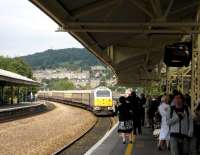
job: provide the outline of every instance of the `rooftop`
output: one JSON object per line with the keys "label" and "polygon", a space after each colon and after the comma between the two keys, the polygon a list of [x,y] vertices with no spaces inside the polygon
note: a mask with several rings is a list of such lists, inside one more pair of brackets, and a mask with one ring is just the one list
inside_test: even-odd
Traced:
{"label": "rooftop", "polygon": [[1,69],[0,70],[0,84],[3,85],[1,84],[6,85],[25,85],[38,86],[39,84],[39,83],[31,79],[21,75],[8,71]]}

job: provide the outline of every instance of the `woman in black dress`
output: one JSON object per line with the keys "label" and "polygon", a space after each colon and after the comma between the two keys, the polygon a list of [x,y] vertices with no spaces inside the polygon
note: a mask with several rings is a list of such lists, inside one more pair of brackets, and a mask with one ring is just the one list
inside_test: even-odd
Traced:
{"label": "woman in black dress", "polygon": [[116,111],[119,117],[119,120],[118,133],[121,133],[122,138],[123,142],[124,145],[126,142],[126,134],[129,138],[129,142],[132,143],[132,134],[133,128],[132,113],[129,103],[126,102],[126,98],[122,96],[119,98],[119,102],[122,103],[117,107]]}

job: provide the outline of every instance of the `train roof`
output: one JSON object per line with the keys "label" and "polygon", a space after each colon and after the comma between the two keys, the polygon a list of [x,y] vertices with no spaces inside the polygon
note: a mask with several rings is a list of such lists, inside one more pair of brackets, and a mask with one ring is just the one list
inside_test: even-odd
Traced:
{"label": "train roof", "polygon": [[94,89],[95,91],[100,90],[107,90],[111,91],[112,90],[106,87],[98,87]]}
{"label": "train roof", "polygon": [[86,93],[90,93],[93,91],[91,90],[61,90],[63,91],[59,90],[60,91],[54,90],[50,90],[52,91],[38,91],[41,92],[45,92],[49,93],[47,92],[61,93],[84,93],[82,92]]}
{"label": "train roof", "polygon": [[105,87],[97,87],[97,88],[89,90],[57,90],[43,91],[38,91],[40,92],[44,92],[42,93],[46,92],[49,93],[47,92],[52,93],[52,92],[59,93],[89,93],[100,90],[107,90],[111,91],[109,88]]}

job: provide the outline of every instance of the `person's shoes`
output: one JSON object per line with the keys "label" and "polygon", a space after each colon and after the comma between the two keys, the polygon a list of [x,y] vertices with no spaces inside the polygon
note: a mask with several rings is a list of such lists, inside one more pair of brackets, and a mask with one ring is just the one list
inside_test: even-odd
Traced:
{"label": "person's shoes", "polygon": [[128,142],[131,144],[134,142],[130,141]]}
{"label": "person's shoes", "polygon": [[123,144],[126,144],[126,141],[123,141]]}

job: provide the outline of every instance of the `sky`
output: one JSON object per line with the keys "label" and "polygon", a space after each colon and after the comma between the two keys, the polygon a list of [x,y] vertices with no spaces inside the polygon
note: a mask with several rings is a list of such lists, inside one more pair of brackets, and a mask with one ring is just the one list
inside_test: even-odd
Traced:
{"label": "sky", "polygon": [[45,14],[30,2],[27,0],[0,0],[0,56],[7,56],[11,57],[20,56],[31,54],[38,52],[41,52],[48,49],[59,49],[63,48],[82,47],[82,45],[66,32],[55,32],[59,26],[53,21]]}

